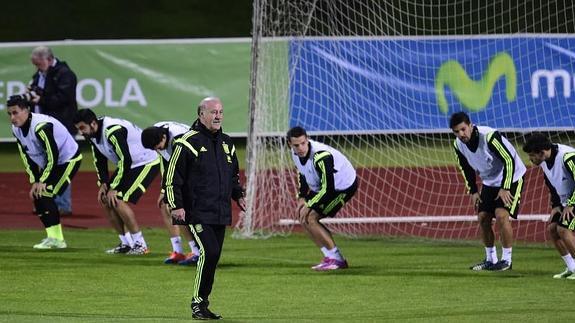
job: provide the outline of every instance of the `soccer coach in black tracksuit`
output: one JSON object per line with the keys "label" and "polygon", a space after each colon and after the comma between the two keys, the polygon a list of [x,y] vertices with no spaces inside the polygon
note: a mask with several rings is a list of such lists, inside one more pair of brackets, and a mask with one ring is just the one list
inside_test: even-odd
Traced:
{"label": "soccer coach in black tracksuit", "polygon": [[165,190],[165,201],[170,208],[172,217],[176,222],[184,220],[190,227],[200,248],[200,255],[197,267],[192,302],[192,316],[196,319],[221,319],[220,315],[212,313],[208,308],[209,303],[208,298],[211,292],[216,268],[222,250],[226,225],[231,225],[231,199],[235,200],[241,208],[245,210],[245,202],[239,180],[239,167],[234,145],[229,136],[222,132],[223,108],[220,98],[208,97],[201,101],[198,107],[198,118],[191,130],[175,141],[174,148],[166,173]]}

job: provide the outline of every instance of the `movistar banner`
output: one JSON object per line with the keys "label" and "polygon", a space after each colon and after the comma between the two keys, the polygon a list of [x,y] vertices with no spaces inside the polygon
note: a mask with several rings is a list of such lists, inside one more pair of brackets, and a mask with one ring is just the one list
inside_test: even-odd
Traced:
{"label": "movistar banner", "polygon": [[452,37],[361,39],[325,39],[291,42],[289,50],[290,84],[290,125],[302,125],[314,131],[387,131],[396,132],[419,131],[448,131],[448,118],[454,111],[467,111],[476,123],[507,130],[573,128],[575,117],[575,36],[524,35],[513,37],[503,35],[483,37]]}
{"label": "movistar banner", "polygon": [[[70,41],[41,43],[51,47],[56,57],[67,62],[78,77],[77,98],[79,108],[92,108],[99,115],[105,115],[128,119],[143,128],[159,121],[168,120],[190,123],[195,120],[197,104],[206,96],[219,96],[223,100],[225,114],[224,131],[243,135],[247,132],[247,122],[249,87],[250,45],[249,39],[225,39],[218,40],[114,41]],[[40,43],[23,43],[19,44],[0,44],[0,111],[5,115],[0,120],[0,139],[11,138],[10,123],[5,112],[6,99],[11,95],[22,93],[35,70],[30,61],[31,50]]]}

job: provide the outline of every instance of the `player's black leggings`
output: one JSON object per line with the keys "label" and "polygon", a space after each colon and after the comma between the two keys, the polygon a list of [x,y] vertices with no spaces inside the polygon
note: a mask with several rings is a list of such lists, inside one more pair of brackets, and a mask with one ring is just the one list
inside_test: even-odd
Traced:
{"label": "player's black leggings", "polygon": [[190,225],[191,230],[195,238],[200,250],[200,256],[197,265],[193,296],[192,301],[194,303],[207,302],[213,286],[216,268],[219,261],[223,246],[226,225],[197,224],[195,225]]}

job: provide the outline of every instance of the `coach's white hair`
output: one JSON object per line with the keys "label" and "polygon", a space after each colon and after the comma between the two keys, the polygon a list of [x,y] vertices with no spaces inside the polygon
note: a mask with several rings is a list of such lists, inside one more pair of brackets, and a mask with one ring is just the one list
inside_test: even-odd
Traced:
{"label": "coach's white hair", "polygon": [[199,103],[197,111],[197,112],[199,116],[200,112],[206,109],[208,105],[208,102],[219,102],[221,105],[221,99],[217,97],[207,97],[203,99],[201,99],[203,100]]}

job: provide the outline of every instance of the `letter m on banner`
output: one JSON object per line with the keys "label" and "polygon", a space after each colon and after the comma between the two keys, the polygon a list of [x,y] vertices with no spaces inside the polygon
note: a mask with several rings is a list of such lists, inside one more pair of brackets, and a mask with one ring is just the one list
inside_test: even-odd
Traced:
{"label": "letter m on banner", "polygon": [[476,81],[471,79],[460,64],[460,63],[454,60],[449,60],[442,64],[436,76],[435,83],[435,88],[437,103],[441,112],[447,115],[449,108],[445,94],[445,86],[449,87],[451,91],[465,108],[472,112],[478,112],[484,109],[490,101],[495,84],[501,77],[505,77],[506,81],[506,97],[509,102],[515,101],[517,94],[517,88],[516,69],[513,60],[509,54],[505,52],[500,52],[492,58],[486,71],[480,80]]}

